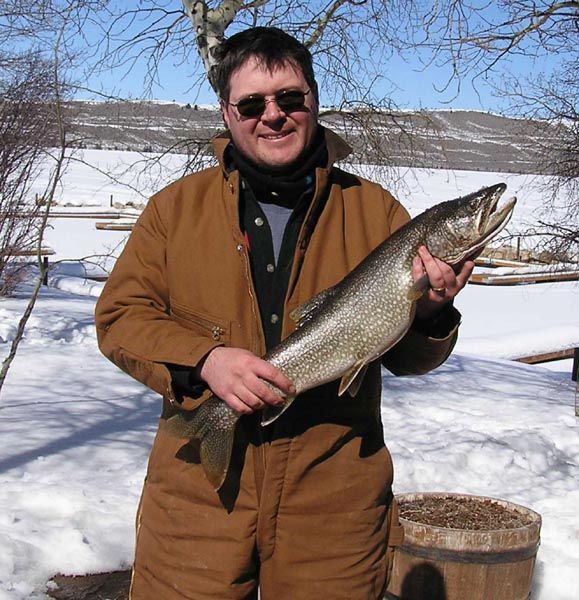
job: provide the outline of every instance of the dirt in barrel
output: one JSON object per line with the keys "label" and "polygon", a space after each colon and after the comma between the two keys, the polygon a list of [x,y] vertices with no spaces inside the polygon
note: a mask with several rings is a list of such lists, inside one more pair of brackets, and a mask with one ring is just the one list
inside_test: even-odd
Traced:
{"label": "dirt in barrel", "polygon": [[505,506],[491,499],[446,497],[438,496],[432,497],[426,496],[418,500],[412,501],[405,501],[400,504],[400,517],[413,522],[443,528],[480,531],[518,528],[532,523],[528,516]]}
{"label": "dirt in barrel", "polygon": [[125,570],[79,576],[56,575],[52,580],[48,595],[57,600],[128,600],[131,575],[131,570]]}

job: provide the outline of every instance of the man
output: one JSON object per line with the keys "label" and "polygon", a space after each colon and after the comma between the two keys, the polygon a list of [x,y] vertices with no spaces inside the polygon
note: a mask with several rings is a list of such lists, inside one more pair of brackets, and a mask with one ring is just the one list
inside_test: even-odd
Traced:
{"label": "man", "polygon": [[[217,77],[222,113],[228,132],[214,140],[219,166],[182,178],[151,198],[112,273],[97,306],[98,337],[102,351],[121,368],[164,396],[163,419],[173,413],[176,405],[193,410],[213,393],[241,414],[230,472],[225,487],[217,494],[205,478],[195,444],[169,437],[161,426],[154,443],[137,520],[137,544],[132,586],[132,600],[220,600],[256,598],[259,586],[261,600],[380,599],[386,587],[393,546],[400,537],[392,491],[392,462],[384,443],[380,412],[381,377],[379,361],[372,363],[355,398],[337,395],[337,381],[304,393],[271,427],[260,427],[259,410],[280,400],[264,380],[289,395],[293,383],[260,356],[293,330],[289,313],[315,294],[339,281],[382,241],[409,219],[405,210],[383,188],[332,166],[350,151],[339,137],[318,125],[318,91],[308,50],[295,39],[275,28],[254,28],[234,35],[223,44]],[[416,319],[407,335],[381,359],[396,374],[423,373],[443,363],[454,345],[459,316],[450,303],[469,277],[474,264],[468,262],[456,273],[422,248],[412,267],[415,279],[427,272],[432,289],[419,301]]]}

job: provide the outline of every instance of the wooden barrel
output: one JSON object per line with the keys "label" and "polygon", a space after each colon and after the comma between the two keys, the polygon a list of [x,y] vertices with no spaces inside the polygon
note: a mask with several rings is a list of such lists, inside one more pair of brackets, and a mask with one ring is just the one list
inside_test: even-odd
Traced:
{"label": "wooden barrel", "polygon": [[[404,542],[395,549],[393,569],[386,597],[404,600],[529,600],[532,576],[539,541],[541,518],[539,514],[522,506],[492,498],[462,494],[438,493],[419,494],[403,494],[396,497],[400,506],[401,520],[404,531]],[[465,515],[474,515],[458,525],[449,518],[449,525],[431,525],[426,523],[437,521],[433,513],[444,515],[446,505],[462,506]],[[486,512],[490,520],[491,526],[477,523],[476,515],[482,515]],[[416,509],[422,507],[427,518],[423,518]]]}

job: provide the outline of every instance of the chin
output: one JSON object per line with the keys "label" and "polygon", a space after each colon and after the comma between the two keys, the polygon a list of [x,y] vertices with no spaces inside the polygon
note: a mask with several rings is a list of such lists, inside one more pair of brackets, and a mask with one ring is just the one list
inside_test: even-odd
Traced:
{"label": "chin", "polygon": [[298,160],[298,155],[293,155],[289,156],[284,156],[276,157],[271,155],[261,160],[263,166],[270,169],[282,169],[286,168],[290,166]]}

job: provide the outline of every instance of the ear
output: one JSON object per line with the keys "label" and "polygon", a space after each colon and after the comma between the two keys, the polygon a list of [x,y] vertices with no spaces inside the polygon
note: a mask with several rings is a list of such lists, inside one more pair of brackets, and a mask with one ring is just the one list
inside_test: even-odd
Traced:
{"label": "ear", "polygon": [[314,101],[314,105],[312,109],[312,113],[316,122],[318,121],[319,117],[319,105],[317,101]]}
{"label": "ear", "polygon": [[225,125],[227,129],[229,129],[230,121],[229,108],[227,103],[222,99],[220,99],[220,107],[223,120]]}

